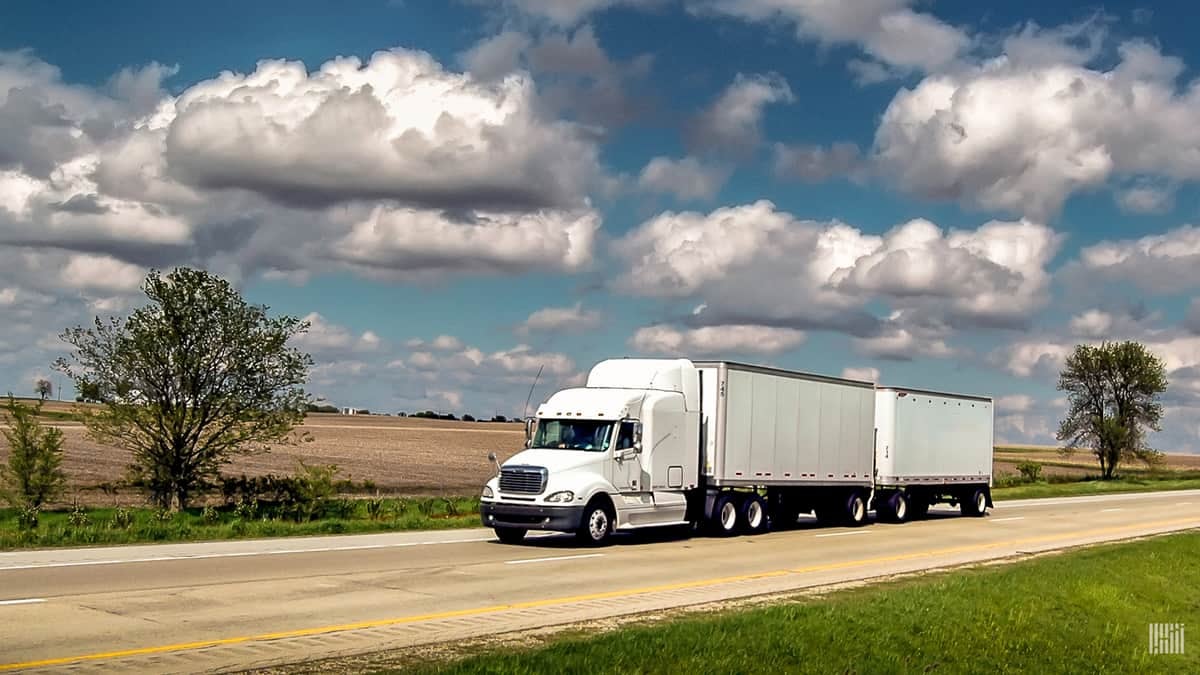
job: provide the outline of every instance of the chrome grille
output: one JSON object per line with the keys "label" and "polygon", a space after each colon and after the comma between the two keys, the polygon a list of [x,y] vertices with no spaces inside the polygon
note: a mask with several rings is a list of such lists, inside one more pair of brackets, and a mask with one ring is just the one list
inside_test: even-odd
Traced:
{"label": "chrome grille", "polygon": [[503,467],[500,474],[499,485],[501,492],[523,494],[540,494],[545,488],[547,472],[544,468],[531,466]]}

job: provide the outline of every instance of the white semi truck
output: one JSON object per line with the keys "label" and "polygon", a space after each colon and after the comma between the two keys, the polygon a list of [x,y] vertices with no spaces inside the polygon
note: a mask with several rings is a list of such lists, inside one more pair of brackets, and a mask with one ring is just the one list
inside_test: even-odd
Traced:
{"label": "white semi truck", "polygon": [[719,534],[762,533],[770,527],[794,523],[801,513],[813,512],[822,522],[861,526],[872,508],[880,519],[898,522],[923,515],[932,503],[960,504],[963,515],[983,515],[991,502],[993,410],[988,398],[878,386],[873,383],[728,362],[650,359],[609,359],[592,367],[585,386],[555,392],[526,422],[526,449],[506,461],[482,489],[481,518],[504,543],[519,543],[530,529],[573,532],[586,543],[604,544],[614,531],[673,525],[704,525]]}

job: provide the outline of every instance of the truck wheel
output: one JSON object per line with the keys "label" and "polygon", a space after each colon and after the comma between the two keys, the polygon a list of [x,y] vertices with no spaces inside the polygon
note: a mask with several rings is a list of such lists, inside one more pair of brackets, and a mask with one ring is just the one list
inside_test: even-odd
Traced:
{"label": "truck wheel", "polygon": [[721,493],[714,504],[711,521],[714,532],[721,536],[731,536],[737,532],[741,519],[739,515],[739,498],[734,492]]}
{"label": "truck wheel", "polygon": [[493,529],[501,543],[510,544],[518,544],[522,542],[527,532],[525,529],[518,528],[498,527]]}
{"label": "truck wheel", "polygon": [[890,521],[896,523],[904,523],[909,519],[910,515],[909,500],[906,493],[899,491],[892,494],[887,501],[887,509]]}
{"label": "truck wheel", "polygon": [[769,521],[765,501],[758,494],[750,494],[742,501],[738,519],[747,532],[751,534],[759,534],[767,531]]}
{"label": "truck wheel", "polygon": [[607,543],[615,526],[615,518],[611,507],[601,501],[594,501],[585,509],[581,523],[576,533],[577,539],[583,543],[589,545],[599,546]]}
{"label": "truck wheel", "polygon": [[858,526],[866,523],[866,503],[863,497],[859,491],[856,490],[851,492],[845,502],[844,511],[844,519],[847,525],[854,526]]}
{"label": "truck wheel", "polygon": [[960,505],[960,509],[963,516],[979,517],[984,515],[986,511],[987,501],[987,495],[985,490],[978,488],[965,495]]}

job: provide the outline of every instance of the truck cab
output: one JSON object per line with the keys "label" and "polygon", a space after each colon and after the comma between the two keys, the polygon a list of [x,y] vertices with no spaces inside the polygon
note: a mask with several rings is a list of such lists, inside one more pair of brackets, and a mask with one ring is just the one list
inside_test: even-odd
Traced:
{"label": "truck cab", "polygon": [[585,386],[557,391],[527,420],[525,449],[500,465],[498,474],[487,482],[481,495],[481,517],[484,525],[494,528],[501,542],[519,542],[529,530],[573,532],[586,543],[603,543],[616,530],[688,523],[688,494],[699,487],[700,386],[698,369],[688,360],[613,359],[598,363],[590,372]]}

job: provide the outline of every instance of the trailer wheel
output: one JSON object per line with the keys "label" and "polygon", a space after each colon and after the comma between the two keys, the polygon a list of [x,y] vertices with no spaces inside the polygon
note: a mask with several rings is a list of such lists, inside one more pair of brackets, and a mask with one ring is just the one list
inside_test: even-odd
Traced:
{"label": "trailer wheel", "polygon": [[963,516],[979,517],[985,515],[987,504],[987,492],[981,488],[977,488],[964,497],[960,505],[960,509]]}
{"label": "trailer wheel", "polygon": [[584,544],[596,546],[607,544],[615,526],[615,517],[611,506],[600,500],[593,500],[586,508],[581,522],[576,534],[577,539]]}
{"label": "trailer wheel", "polygon": [[903,491],[897,491],[891,495],[887,501],[887,509],[890,522],[898,523],[904,523],[909,519],[910,515],[909,498]]}
{"label": "trailer wheel", "polygon": [[737,493],[726,492],[719,495],[714,504],[710,522],[715,533],[721,536],[730,536],[736,533],[742,520],[739,516],[739,504],[740,498]]}
{"label": "trailer wheel", "polygon": [[847,525],[854,526],[858,526],[866,523],[866,502],[862,495],[859,491],[853,490],[849,495],[845,502],[844,511],[844,519]]}
{"label": "trailer wheel", "polygon": [[740,522],[747,532],[751,534],[758,534],[767,531],[769,520],[765,501],[757,494],[750,494],[743,500],[738,514]]}
{"label": "trailer wheel", "polygon": [[498,527],[493,529],[499,541],[505,544],[518,544],[522,542],[527,532],[525,529],[520,528]]}

